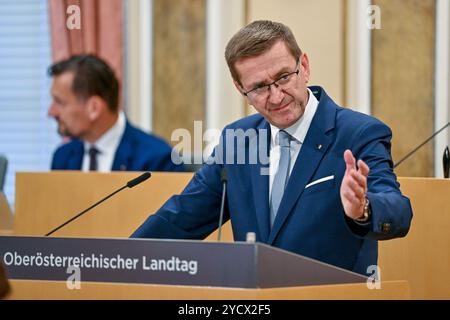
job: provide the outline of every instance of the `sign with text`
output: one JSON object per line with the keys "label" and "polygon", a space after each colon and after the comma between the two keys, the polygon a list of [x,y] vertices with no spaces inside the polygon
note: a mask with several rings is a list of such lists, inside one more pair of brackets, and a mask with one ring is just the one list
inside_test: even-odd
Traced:
{"label": "sign with text", "polygon": [[[257,243],[226,243],[214,242],[137,239],[101,239],[22,237],[0,237],[0,256],[10,279],[48,280],[65,281],[72,275],[78,281],[188,285],[252,288],[257,288],[309,284],[322,284],[353,282],[365,282],[365,277],[272,247]],[[289,265],[292,271],[286,275],[286,265]],[[316,279],[313,283],[307,278]],[[279,269],[279,273],[272,271]]]}

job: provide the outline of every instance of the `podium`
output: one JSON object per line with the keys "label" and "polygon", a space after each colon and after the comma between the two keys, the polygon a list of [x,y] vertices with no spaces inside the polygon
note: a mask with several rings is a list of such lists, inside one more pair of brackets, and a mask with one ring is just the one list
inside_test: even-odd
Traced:
{"label": "podium", "polygon": [[[447,199],[450,189],[450,179],[416,178],[401,177],[399,180],[402,192],[411,199],[414,214],[410,231],[406,237],[392,240],[379,242],[379,257],[378,261],[381,271],[381,279],[383,283],[400,280],[406,280],[410,286],[412,299],[450,299],[450,252],[448,248],[450,244],[450,203]],[[97,201],[139,174],[135,172],[92,173],[66,172],[28,173],[24,172],[16,175],[16,203],[14,219],[14,230],[3,233],[0,229],[0,235],[41,236]],[[151,179],[130,190],[125,190],[53,235],[60,237],[83,237],[124,238],[129,236],[148,216],[154,212],[172,195],[181,192],[193,173],[164,173],[154,172]],[[222,230],[222,239],[230,242],[233,238],[229,221]],[[312,299],[311,292],[319,292],[308,287],[296,292],[296,297],[301,297],[300,291]],[[267,289],[259,289],[252,293],[244,292],[253,297],[260,297]],[[13,286],[23,285],[22,280],[11,280]],[[131,290],[123,289],[124,296],[129,297]],[[109,285],[105,285],[104,294],[109,294]],[[217,240],[217,235],[213,233],[208,239]],[[148,290],[132,286],[138,292]],[[186,292],[185,286],[177,292]],[[157,288],[161,294],[165,289]],[[321,291],[326,286],[319,286]],[[86,284],[86,288],[92,285]]]}
{"label": "podium", "polygon": [[[131,239],[55,238],[0,236],[0,257],[4,262],[12,284],[11,298],[31,299],[56,298],[123,298],[164,299],[169,294],[169,299],[254,298],[266,298],[271,299],[288,297],[297,299],[309,291],[308,299],[316,297],[331,298],[391,298],[400,299],[409,297],[409,289],[406,282],[391,282],[383,284],[382,290],[370,290],[367,285],[367,277],[327,264],[260,243],[223,243],[219,242]],[[69,286],[74,281],[78,281],[79,289]]]}

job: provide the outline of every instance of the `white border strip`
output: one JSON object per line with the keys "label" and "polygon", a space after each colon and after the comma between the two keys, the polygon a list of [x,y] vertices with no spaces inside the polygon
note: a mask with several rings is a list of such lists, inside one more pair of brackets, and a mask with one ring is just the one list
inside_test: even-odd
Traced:
{"label": "white border strip", "polygon": [[314,185],[325,182],[331,180],[335,179],[334,178],[334,175],[330,175],[332,176],[326,176],[328,177],[321,178],[310,183],[306,185],[304,189],[306,189]]}
{"label": "white border strip", "polygon": [[347,31],[346,29],[348,39],[347,44],[347,72],[346,95],[347,99],[346,106],[360,112],[371,114],[371,30],[367,27],[368,14],[367,10],[371,4],[371,0],[348,0]]}
{"label": "white border strip", "polygon": [[216,129],[221,130],[225,125],[242,117],[245,115],[243,99],[234,86],[224,56],[225,47],[230,38],[244,25],[245,4],[243,0],[207,0],[206,19],[207,19],[206,38],[206,125],[207,129]]}
{"label": "white border strip", "polygon": [[[450,70],[449,63],[450,56],[449,52],[450,22],[450,2],[447,0],[437,0],[436,5],[436,33],[435,56],[435,117],[434,122],[435,131],[439,129],[449,121],[449,93],[450,87],[449,74]],[[449,127],[434,138],[434,167],[435,177],[443,177],[443,167],[442,158],[445,147],[449,145]]]}
{"label": "white border strip", "polygon": [[125,0],[126,13],[125,26],[126,34],[126,57],[125,80],[127,82],[123,84],[125,101],[125,110],[130,121],[145,130],[150,131],[152,127],[152,37],[152,20],[153,0]]}
{"label": "white border strip", "polygon": [[153,60],[152,47],[153,32],[152,28],[153,0],[140,0],[139,4],[140,10],[139,14],[140,26],[140,52],[139,56],[140,66],[140,71],[139,73],[140,81],[139,85],[140,89],[140,127],[149,132],[152,128],[152,64]]}

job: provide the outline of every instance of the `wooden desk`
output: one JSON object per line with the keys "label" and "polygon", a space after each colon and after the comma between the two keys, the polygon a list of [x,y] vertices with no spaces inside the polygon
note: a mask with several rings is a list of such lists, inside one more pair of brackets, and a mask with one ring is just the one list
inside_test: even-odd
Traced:
{"label": "wooden desk", "polygon": [[[441,179],[413,178],[400,178],[402,192],[411,199],[414,215],[411,230],[405,238],[379,242],[379,260],[382,281],[395,280],[407,280],[411,287],[411,298],[416,299],[450,299],[450,205],[447,197],[450,193],[450,181]],[[16,222],[14,234],[19,235],[42,235],[138,175],[138,173],[127,172],[109,173],[51,172],[53,173],[21,173],[17,174],[16,203]],[[130,190],[125,190],[83,217],[57,232],[55,236],[100,237],[128,237],[148,216],[159,208],[172,194],[181,192],[192,176],[192,173],[154,173],[151,179]],[[222,231],[222,240],[232,240],[231,228],[228,222]],[[217,236],[213,234],[208,239],[215,240]]]}
{"label": "wooden desk", "polygon": [[369,290],[365,284],[329,285],[266,289],[250,289],[207,287],[181,286],[155,285],[119,284],[105,283],[81,283],[81,290],[71,290],[67,289],[65,282],[11,280],[12,293],[7,298],[12,299],[149,299],[186,300],[249,299],[253,300],[268,299],[296,300],[301,299],[387,299],[409,299],[410,295],[408,283],[405,281],[383,282],[380,290]]}
{"label": "wooden desk", "polygon": [[[76,171],[70,172],[34,173],[18,173],[16,177],[16,209],[14,235],[44,235],[54,228],[122,186],[140,174],[136,172],[84,173]],[[72,223],[57,231],[53,236],[96,237],[129,237],[133,231],[142,224],[149,215],[153,213],[173,194],[180,193],[191,178],[193,173],[158,173],[154,172],[150,179],[131,189],[127,188]]]}
{"label": "wooden desk", "polygon": [[404,279],[408,281],[411,287],[411,298],[416,299],[450,299],[450,180],[426,178],[399,178],[402,192],[411,199],[413,210],[413,219],[409,234],[404,238],[379,242],[379,262],[382,280],[395,280]]}

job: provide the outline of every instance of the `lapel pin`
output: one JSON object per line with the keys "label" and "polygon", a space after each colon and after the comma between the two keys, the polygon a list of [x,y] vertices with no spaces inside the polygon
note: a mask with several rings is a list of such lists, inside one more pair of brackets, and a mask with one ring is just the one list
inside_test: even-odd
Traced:
{"label": "lapel pin", "polygon": [[322,148],[322,144],[318,144],[317,146],[317,150],[318,148],[319,150]]}

